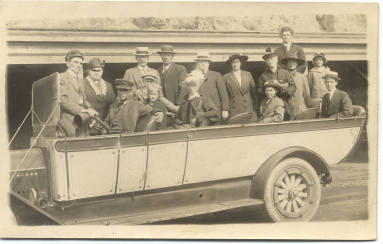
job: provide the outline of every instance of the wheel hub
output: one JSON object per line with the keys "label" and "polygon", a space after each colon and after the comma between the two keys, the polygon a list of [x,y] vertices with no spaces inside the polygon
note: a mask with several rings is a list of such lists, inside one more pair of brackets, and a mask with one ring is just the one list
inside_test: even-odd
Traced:
{"label": "wheel hub", "polygon": [[299,218],[305,210],[306,206],[310,203],[310,191],[312,184],[310,181],[302,171],[298,169],[290,169],[292,168],[284,170],[277,179],[274,186],[274,200],[276,209],[283,215],[289,218]]}

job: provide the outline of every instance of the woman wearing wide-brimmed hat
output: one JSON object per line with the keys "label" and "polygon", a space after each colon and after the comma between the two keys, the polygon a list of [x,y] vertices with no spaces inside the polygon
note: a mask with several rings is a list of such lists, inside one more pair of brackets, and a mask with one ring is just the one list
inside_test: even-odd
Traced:
{"label": "woman wearing wide-brimmed hat", "polygon": [[283,84],[281,84],[280,80],[270,80],[265,82],[264,87],[265,97],[262,101],[260,107],[260,116],[258,122],[261,123],[266,123],[281,122],[284,120],[285,108],[285,103],[282,99],[278,97],[283,89]]}
{"label": "woman wearing wide-brimmed hat", "polygon": [[319,53],[315,53],[314,58],[313,56],[312,62],[315,66],[309,71],[308,76],[308,81],[312,98],[315,99],[321,99],[327,92],[327,90],[323,76],[330,71],[330,70],[327,65],[327,59],[325,55],[325,54],[318,52]]}
{"label": "woman wearing wide-brimmed hat", "polygon": [[248,56],[240,54],[232,54],[226,62],[231,67],[231,71],[223,76],[229,98],[229,112],[230,118],[238,114],[245,113],[247,112],[253,114],[252,121],[256,120],[257,116],[255,112],[255,107],[254,103],[255,99],[255,84],[252,76],[250,72],[245,71],[241,69],[241,66],[248,60]]}

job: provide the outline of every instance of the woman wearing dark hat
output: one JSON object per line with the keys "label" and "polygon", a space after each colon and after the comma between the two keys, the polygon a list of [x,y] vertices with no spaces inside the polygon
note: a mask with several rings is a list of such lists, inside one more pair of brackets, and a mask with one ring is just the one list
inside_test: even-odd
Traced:
{"label": "woman wearing dark hat", "polygon": [[285,110],[285,104],[283,100],[276,95],[280,94],[283,88],[279,80],[271,80],[266,82],[265,82],[264,86],[265,96],[261,103],[260,110],[260,114],[259,123],[265,123],[282,122],[284,118]]}
{"label": "woman wearing dark hat", "polygon": [[102,77],[105,65],[105,61],[97,57],[98,58],[93,58],[88,62],[87,67],[87,71],[88,75],[84,80],[84,85],[86,97],[87,100],[94,109],[98,112],[98,116],[103,120],[104,120],[109,109],[110,104],[114,103],[115,97],[112,85],[106,81]]}
{"label": "woman wearing dark hat", "polygon": [[312,98],[314,99],[318,99],[323,97],[327,92],[327,90],[323,76],[331,70],[327,67],[327,61],[326,56],[322,53],[315,53],[312,62],[315,66],[309,71],[308,76],[308,81]]}
{"label": "woman wearing dark hat", "polygon": [[229,59],[225,62],[230,65],[232,70],[228,73],[223,76],[229,98],[229,114],[231,117],[239,114],[248,112],[253,115],[252,121],[254,121],[258,118],[255,112],[254,100],[255,102],[255,84],[252,76],[250,72],[245,71],[240,68],[242,64],[247,61],[248,57],[244,55],[238,54],[234,54],[229,57]]}
{"label": "woman wearing dark hat", "polygon": [[289,55],[280,62],[285,65],[291,77],[294,81],[296,88],[295,92],[288,100],[289,110],[290,114],[290,120],[294,120],[296,116],[306,110],[307,110],[308,106],[311,102],[310,92],[307,80],[305,76],[301,73],[296,70],[298,66],[303,64],[306,62],[295,55]]}

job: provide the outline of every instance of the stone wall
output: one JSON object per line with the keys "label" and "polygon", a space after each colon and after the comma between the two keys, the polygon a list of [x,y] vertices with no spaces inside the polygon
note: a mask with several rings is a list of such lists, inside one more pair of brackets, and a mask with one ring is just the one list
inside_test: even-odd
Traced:
{"label": "stone wall", "polygon": [[8,21],[7,26],[11,28],[66,28],[85,29],[139,30],[186,31],[203,31],[264,32],[277,32],[281,27],[286,25],[294,28],[296,32],[301,33],[365,33],[367,24],[366,16],[362,14],[325,15],[272,15],[249,17],[250,16],[236,17],[140,17],[126,17],[110,18],[106,17],[62,19],[46,19],[18,20]]}

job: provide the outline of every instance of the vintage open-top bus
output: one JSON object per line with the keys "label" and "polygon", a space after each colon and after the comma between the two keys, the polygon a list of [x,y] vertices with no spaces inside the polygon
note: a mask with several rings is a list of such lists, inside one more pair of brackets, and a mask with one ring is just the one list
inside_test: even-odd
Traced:
{"label": "vintage open-top bus", "polygon": [[21,211],[38,212],[58,224],[140,224],[172,219],[252,205],[263,204],[272,221],[307,221],[313,217],[320,203],[321,195],[321,185],[329,184],[332,180],[329,167],[342,161],[352,149],[361,134],[365,119],[364,109],[355,105],[354,116],[347,118],[313,118],[268,124],[246,123],[235,122],[224,125],[196,128],[175,129],[71,138],[56,138],[55,133],[60,114],[59,98],[60,96],[59,75],[56,73],[37,81],[33,85],[32,112],[33,136],[30,150],[11,151],[10,192],[12,209],[19,221],[22,216]]}

